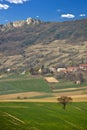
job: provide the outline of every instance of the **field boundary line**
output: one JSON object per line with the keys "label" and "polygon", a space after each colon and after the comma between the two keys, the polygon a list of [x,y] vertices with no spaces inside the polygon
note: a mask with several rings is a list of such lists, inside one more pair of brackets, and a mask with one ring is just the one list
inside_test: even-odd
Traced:
{"label": "field boundary line", "polygon": [[5,114],[14,119],[24,124],[25,124],[25,122],[14,116],[6,112],[4,112]]}
{"label": "field boundary line", "polygon": [[82,127],[78,127],[75,123],[74,125],[73,123],[63,119],[66,123],[80,130],[84,129]]}
{"label": "field boundary line", "polygon": [[59,89],[55,89],[52,91],[56,92],[63,91],[73,90],[77,90],[86,89],[87,87],[87,86],[85,87],[73,88],[69,88]]}

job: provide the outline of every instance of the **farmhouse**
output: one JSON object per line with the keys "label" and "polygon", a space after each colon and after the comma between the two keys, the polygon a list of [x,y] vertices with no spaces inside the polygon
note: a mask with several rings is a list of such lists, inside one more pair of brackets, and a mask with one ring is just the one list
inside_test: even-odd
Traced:
{"label": "farmhouse", "polygon": [[57,72],[66,72],[66,68],[57,68]]}
{"label": "farmhouse", "polygon": [[87,64],[81,64],[80,63],[79,68],[83,70],[87,70]]}
{"label": "farmhouse", "polygon": [[81,82],[82,81],[78,80],[77,79],[76,84],[81,84]]}
{"label": "farmhouse", "polygon": [[78,67],[68,67],[67,70],[67,72],[75,72],[80,68]]}

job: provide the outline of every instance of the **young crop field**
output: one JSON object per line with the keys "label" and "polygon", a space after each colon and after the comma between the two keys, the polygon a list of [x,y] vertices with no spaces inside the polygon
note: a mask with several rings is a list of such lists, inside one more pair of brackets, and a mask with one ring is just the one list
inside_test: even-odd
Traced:
{"label": "young crop field", "polygon": [[19,79],[20,80],[12,80],[0,81],[0,94],[9,94],[13,93],[26,92],[30,92],[28,91],[32,92],[30,91],[43,92],[50,92],[51,91],[49,85],[48,83],[47,85],[47,83],[44,79],[40,78],[41,79],[37,79],[31,78],[33,79],[29,79],[25,80],[27,79],[23,80]]}
{"label": "young crop field", "polygon": [[[84,90],[83,86],[87,86],[87,83],[81,84],[82,85],[77,85],[72,82],[69,82],[59,81],[59,83],[48,83],[44,78],[40,77],[34,78],[35,77],[31,78],[26,77],[28,78],[26,78],[22,77],[24,78],[19,78],[15,79],[17,78],[12,78],[0,79],[0,95],[9,94],[19,93],[26,92],[33,92],[31,91],[38,92],[48,92],[46,93],[56,92],[55,90],[57,90],[57,92],[60,92],[62,91],[58,89],[65,89],[67,90],[63,90],[65,91],[72,91],[74,90],[70,90],[66,89],[67,88],[78,88],[76,89],[81,88],[79,89]],[[54,92],[52,89],[52,88],[54,88]],[[87,90],[87,88],[84,89]]]}
{"label": "young crop field", "polygon": [[0,130],[87,130],[87,103],[76,103],[68,104],[65,110],[64,110],[60,104],[54,103],[39,103],[41,102],[33,103],[31,102],[27,103],[19,102],[21,103],[13,102],[15,103],[10,102],[10,103],[9,103],[4,102],[0,103]]}

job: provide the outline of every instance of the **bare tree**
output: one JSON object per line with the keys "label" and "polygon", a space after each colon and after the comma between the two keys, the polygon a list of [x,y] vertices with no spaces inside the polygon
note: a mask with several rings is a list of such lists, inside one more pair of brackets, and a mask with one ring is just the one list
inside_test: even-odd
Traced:
{"label": "bare tree", "polygon": [[62,96],[59,98],[57,98],[58,102],[62,104],[63,105],[63,109],[65,109],[67,104],[70,102],[72,102],[72,98],[67,96]]}

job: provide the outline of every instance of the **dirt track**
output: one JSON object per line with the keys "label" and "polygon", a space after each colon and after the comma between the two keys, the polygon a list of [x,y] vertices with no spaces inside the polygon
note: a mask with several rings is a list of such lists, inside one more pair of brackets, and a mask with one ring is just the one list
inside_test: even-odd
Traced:
{"label": "dirt track", "polygon": [[86,89],[87,87],[87,86],[83,87],[75,88],[70,88],[60,89],[56,89],[52,90],[55,92],[62,91],[67,91],[71,90],[69,91],[74,90]]}

